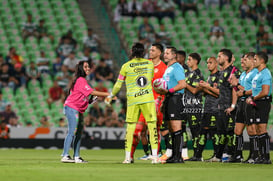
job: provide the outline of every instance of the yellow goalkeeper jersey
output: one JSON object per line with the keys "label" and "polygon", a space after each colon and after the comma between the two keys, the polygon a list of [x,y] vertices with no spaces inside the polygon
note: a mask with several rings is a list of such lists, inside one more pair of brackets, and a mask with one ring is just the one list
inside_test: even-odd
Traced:
{"label": "yellow goalkeeper jersey", "polygon": [[120,71],[120,73],[118,79],[113,88],[112,93],[115,96],[120,89],[121,85],[125,80],[127,95],[127,105],[129,106],[137,104],[141,104],[145,103],[154,102],[154,98],[152,88],[152,84],[151,84],[154,73],[154,66],[152,62],[152,61],[146,59],[140,58],[135,58],[123,64],[123,65]]}

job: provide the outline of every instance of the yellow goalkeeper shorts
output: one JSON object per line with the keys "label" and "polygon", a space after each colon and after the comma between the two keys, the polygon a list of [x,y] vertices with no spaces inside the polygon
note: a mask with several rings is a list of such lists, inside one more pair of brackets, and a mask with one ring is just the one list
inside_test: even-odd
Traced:
{"label": "yellow goalkeeper shorts", "polygon": [[157,120],[155,104],[154,102],[150,102],[150,103],[137,104],[130,106],[127,107],[126,120],[126,122],[137,122],[139,118],[140,114],[141,113],[142,113],[147,123],[148,122],[152,122]]}

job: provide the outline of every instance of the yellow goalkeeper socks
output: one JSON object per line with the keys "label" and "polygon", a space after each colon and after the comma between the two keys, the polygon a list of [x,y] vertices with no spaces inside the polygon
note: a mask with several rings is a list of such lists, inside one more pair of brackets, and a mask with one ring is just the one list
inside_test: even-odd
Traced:
{"label": "yellow goalkeeper socks", "polygon": [[129,159],[131,157],[129,156],[132,148],[133,139],[133,135],[136,127],[136,123],[127,123],[127,126],[125,140],[125,150],[127,154],[126,153],[126,157],[130,157],[125,159]]}
{"label": "yellow goalkeeper socks", "polygon": [[147,125],[148,123],[148,127],[150,138],[150,142],[152,150],[152,155],[155,156],[157,155],[158,145],[158,137],[156,123],[155,121],[153,122],[148,122]]}

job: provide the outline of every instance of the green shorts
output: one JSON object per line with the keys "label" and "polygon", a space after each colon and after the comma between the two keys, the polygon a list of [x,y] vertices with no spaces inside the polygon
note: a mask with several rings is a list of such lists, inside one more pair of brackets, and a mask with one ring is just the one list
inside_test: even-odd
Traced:
{"label": "green shorts", "polygon": [[150,102],[152,103],[137,104],[130,106],[127,107],[126,120],[126,122],[138,122],[138,121],[140,114],[141,113],[142,113],[146,121],[146,122],[150,122],[157,121],[157,118],[155,104],[154,102]]}

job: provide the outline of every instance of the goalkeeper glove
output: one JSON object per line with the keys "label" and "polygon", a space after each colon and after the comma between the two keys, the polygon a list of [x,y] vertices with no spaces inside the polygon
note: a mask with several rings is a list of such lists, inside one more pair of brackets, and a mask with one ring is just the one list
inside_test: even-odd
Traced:
{"label": "goalkeeper glove", "polygon": [[112,93],[104,99],[104,101],[106,104],[106,105],[110,106],[111,104],[111,102],[114,96],[113,97]]}

